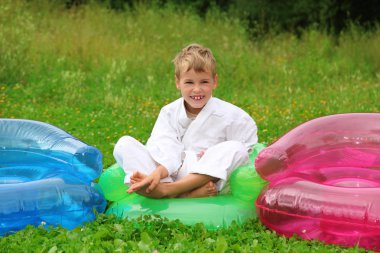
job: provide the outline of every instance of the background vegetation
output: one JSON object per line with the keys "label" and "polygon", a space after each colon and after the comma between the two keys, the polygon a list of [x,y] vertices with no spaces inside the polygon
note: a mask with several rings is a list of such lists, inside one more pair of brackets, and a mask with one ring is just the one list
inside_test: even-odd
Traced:
{"label": "background vegetation", "polygon": [[[26,118],[50,123],[63,129],[82,140],[100,149],[104,156],[104,169],[115,162],[112,156],[113,145],[121,135],[131,135],[143,142],[147,140],[160,108],[180,96],[174,85],[174,73],[171,61],[176,53],[188,43],[198,42],[211,48],[217,59],[220,82],[215,96],[236,104],[248,112],[258,123],[260,142],[270,143],[297,125],[319,116],[350,112],[380,112],[380,29],[376,23],[368,31],[353,23],[337,34],[316,26],[300,29],[295,33],[271,29],[253,36],[251,30],[265,26],[261,23],[255,24],[211,4],[200,16],[197,8],[187,8],[169,3],[161,4],[134,3],[116,11],[109,8],[108,2],[101,4],[92,2],[69,8],[66,3],[54,1],[24,1],[0,0],[0,118]],[[77,252],[128,251],[152,252],[156,250],[168,252],[226,252],[240,251],[247,252],[359,252],[364,250],[356,248],[345,249],[335,246],[300,240],[296,238],[287,239],[267,230],[256,220],[249,221],[244,227],[235,226],[219,231],[208,231],[200,224],[194,227],[183,226],[178,220],[173,222],[148,217],[139,221],[119,221],[101,214],[96,221],[76,230],[30,228],[0,239],[0,251]]]}
{"label": "background vegetation", "polygon": [[[181,8],[192,8],[199,16],[204,16],[211,9],[216,7],[230,16],[236,17],[247,22],[250,34],[256,36],[268,32],[269,30],[278,32],[287,31],[300,33],[302,29],[310,27],[318,27],[326,30],[333,34],[337,35],[352,22],[368,29],[373,28],[380,19],[380,3],[376,0],[321,0],[317,1],[309,0],[273,0],[269,1],[265,0],[155,0],[151,1],[141,0],[91,0],[99,2],[112,9],[117,10],[123,10],[133,7],[142,3],[152,3],[157,6],[163,7],[167,5],[175,5]],[[91,2],[88,0],[59,0],[65,3],[66,7],[70,8]]]}

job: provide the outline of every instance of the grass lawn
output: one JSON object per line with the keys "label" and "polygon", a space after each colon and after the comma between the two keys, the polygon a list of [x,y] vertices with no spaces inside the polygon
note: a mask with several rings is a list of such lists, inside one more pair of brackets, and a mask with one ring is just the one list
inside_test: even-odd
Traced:
{"label": "grass lawn", "polygon": [[[311,28],[298,37],[289,33],[271,34],[255,39],[250,38],[243,23],[216,10],[211,11],[202,19],[191,10],[177,9],[173,7],[160,8],[142,5],[133,10],[114,12],[93,4],[72,10],[67,10],[48,1],[22,1],[2,0],[0,7],[0,117],[32,119],[50,123],[65,130],[80,139],[100,149],[104,156],[103,163],[105,169],[115,163],[112,154],[114,144],[122,135],[131,135],[142,142],[146,142],[161,107],[180,96],[174,84],[174,71],[171,61],[179,50],[188,43],[198,42],[212,49],[218,63],[219,86],[214,95],[239,106],[248,112],[255,120],[259,129],[259,142],[269,144],[294,127],[308,120],[325,115],[352,112],[380,112],[380,28],[365,33],[355,25],[336,38]],[[178,222],[146,217],[137,221],[118,221],[112,217],[100,215],[97,220],[73,231],[58,228],[47,231],[42,228],[27,228],[13,235],[0,239],[0,252],[111,252],[115,251],[162,252],[365,252],[358,248],[346,249],[313,241],[305,241],[294,238],[287,239],[268,230],[256,220],[249,221],[243,227],[235,226],[217,231],[208,231],[200,224],[190,228]]]}

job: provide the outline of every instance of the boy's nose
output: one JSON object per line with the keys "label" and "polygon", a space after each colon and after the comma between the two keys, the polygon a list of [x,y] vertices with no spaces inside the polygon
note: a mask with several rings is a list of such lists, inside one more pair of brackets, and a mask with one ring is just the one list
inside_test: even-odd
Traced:
{"label": "boy's nose", "polygon": [[197,83],[194,87],[193,91],[196,92],[202,91],[201,90],[201,86],[198,84]]}

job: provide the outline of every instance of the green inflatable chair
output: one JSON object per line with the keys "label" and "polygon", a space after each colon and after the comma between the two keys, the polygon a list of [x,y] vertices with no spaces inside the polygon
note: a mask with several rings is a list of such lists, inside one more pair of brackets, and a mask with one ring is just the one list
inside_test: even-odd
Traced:
{"label": "green inflatable chair", "polygon": [[234,221],[238,224],[242,224],[248,219],[257,217],[256,211],[254,203],[262,188],[267,182],[262,179],[256,172],[254,166],[254,161],[259,152],[266,146],[259,143],[254,146],[250,155],[250,159],[249,163],[236,169],[230,176],[230,187],[231,191],[227,194],[210,197],[200,198],[182,198],[160,199],[152,199],[141,196],[135,193],[131,194],[126,193],[127,187],[124,183],[125,172],[117,164],[113,165],[104,171],[100,177],[99,184],[103,191],[105,198],[112,202],[105,213],[111,215],[113,214],[122,219],[128,218],[130,219],[137,218],[143,215],[159,215],[167,218],[171,220],[180,220],[183,224],[192,225],[199,223],[203,223],[207,229],[214,230],[227,227]]}

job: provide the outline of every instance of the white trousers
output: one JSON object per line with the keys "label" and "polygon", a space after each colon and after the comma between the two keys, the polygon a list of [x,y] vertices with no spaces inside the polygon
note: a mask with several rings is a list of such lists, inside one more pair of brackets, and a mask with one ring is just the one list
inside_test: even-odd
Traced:
{"label": "white trousers", "polygon": [[[201,157],[196,152],[190,151],[185,151],[183,155],[184,159],[181,167],[173,174],[168,177],[160,180],[163,182],[172,182],[180,179],[191,173],[203,174],[221,179],[216,183],[218,191],[226,188],[226,183],[232,171],[238,167],[247,163],[249,159],[248,156],[248,152],[243,144],[237,141],[227,141],[218,144],[207,149]],[[124,183],[128,185],[130,184],[130,177],[136,170],[147,175],[151,174],[156,168],[158,164],[155,162],[145,146],[131,136],[123,136],[118,141],[115,146],[113,153],[116,161],[120,167],[122,167],[126,174]]]}

